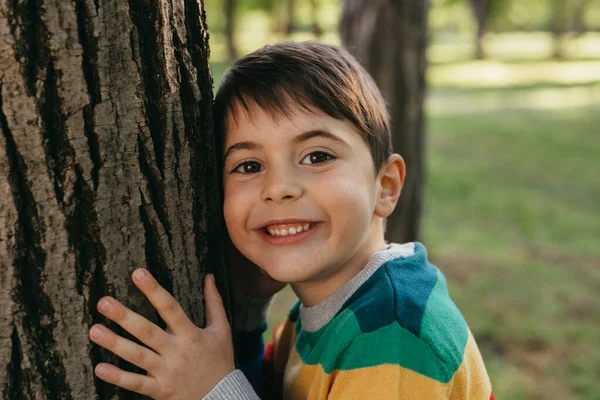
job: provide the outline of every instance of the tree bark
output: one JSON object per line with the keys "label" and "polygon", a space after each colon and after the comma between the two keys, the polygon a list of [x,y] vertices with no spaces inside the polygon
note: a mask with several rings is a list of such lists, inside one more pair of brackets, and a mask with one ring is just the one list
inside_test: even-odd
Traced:
{"label": "tree bark", "polygon": [[483,40],[486,33],[488,16],[489,10],[489,0],[470,0],[471,9],[477,25],[477,29],[475,45],[475,58],[479,60],[485,59],[486,55],[483,44]]}
{"label": "tree bark", "polygon": [[342,41],[346,48],[358,58],[374,78],[388,103],[392,122],[392,130],[394,150],[403,156],[407,165],[407,175],[396,211],[388,218],[386,237],[395,242],[413,241],[419,239],[419,228],[422,211],[424,180],[424,157],[425,135],[423,124],[423,109],[426,85],[425,83],[428,0],[344,0],[340,30]]}
{"label": "tree bark", "polygon": [[206,272],[214,272],[226,301],[228,297],[222,249],[224,232],[212,116],[212,81],[208,65],[208,38],[203,7],[199,0],[0,0],[0,376],[2,399],[113,399],[140,398],[94,378],[93,366],[104,360],[129,370],[134,368],[88,340],[89,326],[100,321],[126,337],[123,331],[96,312],[97,300],[108,294],[165,327],[149,304],[131,282],[131,271],[145,265],[182,305],[192,320],[200,326],[204,325],[202,278]]}

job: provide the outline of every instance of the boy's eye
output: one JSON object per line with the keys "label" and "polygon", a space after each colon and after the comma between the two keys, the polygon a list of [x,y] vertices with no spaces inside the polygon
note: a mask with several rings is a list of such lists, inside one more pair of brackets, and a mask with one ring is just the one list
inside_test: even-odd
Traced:
{"label": "boy's eye", "polygon": [[243,174],[251,174],[255,173],[263,171],[262,170],[262,165],[259,163],[255,161],[247,161],[238,165],[232,172],[242,173]]}
{"label": "boy's eye", "polygon": [[325,152],[320,151],[316,151],[309,154],[302,160],[301,164],[310,164],[308,165],[320,164],[324,163],[335,158],[334,156]]}

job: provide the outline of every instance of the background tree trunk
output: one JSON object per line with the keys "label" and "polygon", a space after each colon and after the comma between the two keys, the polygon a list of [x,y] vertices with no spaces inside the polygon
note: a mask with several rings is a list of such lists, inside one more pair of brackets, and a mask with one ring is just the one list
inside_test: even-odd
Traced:
{"label": "background tree trunk", "polygon": [[[222,251],[224,229],[222,218],[212,114],[212,81],[209,70],[206,24],[200,0],[1,0],[0,7],[0,376],[2,399],[110,399],[139,397],[95,379],[92,367],[102,359],[132,370],[131,366],[90,343],[87,332],[93,323],[107,321],[96,312],[96,304],[101,296],[111,294],[164,327],[129,277],[135,267],[146,266],[170,292],[174,294],[196,325],[204,325],[202,278],[207,271],[215,272],[225,300],[228,296]],[[119,332],[115,324],[107,324]]]}
{"label": "background tree trunk", "polygon": [[476,59],[481,60],[486,58],[486,55],[483,44],[483,40],[486,33],[489,8],[489,0],[470,0],[471,9],[477,25],[477,29],[475,45],[475,53],[474,55]]}
{"label": "background tree trunk", "polygon": [[552,0],[551,5],[551,15],[550,28],[552,35],[552,57],[555,59],[560,59],[564,58],[564,46],[563,42],[566,29],[567,21],[566,8],[563,0]]}
{"label": "background tree trunk", "polygon": [[422,211],[424,178],[424,155],[425,135],[423,127],[423,107],[425,95],[425,83],[428,0],[345,0],[343,4],[342,19],[340,29],[343,45],[360,60],[376,81],[388,103],[392,119],[392,127],[394,150],[403,156],[407,164],[407,177],[398,206],[388,221],[386,237],[392,241],[401,242],[416,240],[419,236],[419,225]]}
{"label": "background tree trunk", "polygon": [[296,29],[295,21],[296,7],[296,0],[287,0],[286,15],[286,33],[287,35],[291,35]]}
{"label": "background tree trunk", "polygon": [[235,20],[236,0],[225,0],[224,5],[224,10],[226,18],[225,31],[226,38],[228,51],[228,59],[230,64],[235,62],[237,60],[238,56],[237,48],[235,44]]}
{"label": "background tree trunk", "polygon": [[588,32],[588,27],[587,27],[585,18],[586,16],[586,12],[588,8],[591,4],[591,0],[581,0],[577,2],[574,8],[572,29],[574,33],[578,36],[580,36]]}
{"label": "background tree trunk", "polygon": [[311,0],[311,18],[313,22],[312,25],[312,32],[317,39],[318,40],[322,37],[323,33],[323,30],[319,22],[319,16],[320,0]]}

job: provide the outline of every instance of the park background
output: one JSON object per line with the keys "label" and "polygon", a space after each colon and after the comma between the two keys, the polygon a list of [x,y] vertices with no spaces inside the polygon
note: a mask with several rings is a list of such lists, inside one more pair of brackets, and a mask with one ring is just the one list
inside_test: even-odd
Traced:
{"label": "park background", "polygon": [[[476,57],[477,23],[469,0],[432,0],[430,11],[426,102],[425,199],[420,240],[427,245],[430,258],[448,278],[450,293],[467,320],[482,351],[498,399],[600,399],[600,178],[600,1],[572,0],[489,0],[482,44],[484,53]],[[232,59],[270,43],[286,40],[315,40],[339,44],[340,3],[336,0],[296,0],[290,25],[287,0],[205,0],[210,35],[211,63],[216,90],[222,75]],[[288,288],[278,296],[268,319],[271,327],[283,318],[296,297]],[[233,11],[232,48],[227,40],[227,11]]]}

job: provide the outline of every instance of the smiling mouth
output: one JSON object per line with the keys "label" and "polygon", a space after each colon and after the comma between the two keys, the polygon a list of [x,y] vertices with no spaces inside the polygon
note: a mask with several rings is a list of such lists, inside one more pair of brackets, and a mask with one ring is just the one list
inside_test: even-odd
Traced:
{"label": "smiling mouth", "polygon": [[303,223],[281,224],[271,225],[267,226],[262,229],[267,235],[275,237],[287,237],[297,235],[301,233],[309,230],[317,224],[313,222],[305,222]]}

